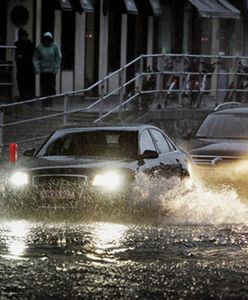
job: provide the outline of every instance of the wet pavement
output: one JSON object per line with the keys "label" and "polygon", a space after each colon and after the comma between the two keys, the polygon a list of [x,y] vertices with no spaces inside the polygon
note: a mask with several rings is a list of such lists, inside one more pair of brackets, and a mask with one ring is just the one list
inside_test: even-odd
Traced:
{"label": "wet pavement", "polygon": [[208,191],[200,186],[180,187],[170,189],[154,184],[150,187],[142,182],[142,188],[136,196],[136,205],[130,211],[120,207],[118,215],[115,211],[105,211],[100,207],[91,214],[82,212],[68,213],[64,211],[54,213],[37,211],[27,215],[20,211],[3,212],[0,221],[0,299],[210,299],[248,299],[248,205],[239,199],[235,191],[227,189],[218,192]]}

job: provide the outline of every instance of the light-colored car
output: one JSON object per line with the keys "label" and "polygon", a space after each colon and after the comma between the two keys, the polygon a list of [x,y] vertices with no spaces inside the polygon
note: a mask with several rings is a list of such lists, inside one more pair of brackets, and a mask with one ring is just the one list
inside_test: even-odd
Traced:
{"label": "light-colored car", "polygon": [[230,104],[222,105],[213,112],[209,114],[200,126],[192,140],[190,154],[192,166],[192,171],[193,175],[199,177],[209,184],[217,185],[216,183],[234,186],[246,189],[248,182],[248,107],[241,106],[237,103],[230,106]]}

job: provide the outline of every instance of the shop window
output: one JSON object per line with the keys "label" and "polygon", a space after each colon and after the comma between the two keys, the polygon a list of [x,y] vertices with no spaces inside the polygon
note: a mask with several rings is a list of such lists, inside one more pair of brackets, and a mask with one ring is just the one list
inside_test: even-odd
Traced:
{"label": "shop window", "polygon": [[69,70],[74,68],[75,45],[75,14],[72,12],[63,11],[65,12],[62,12],[62,31],[61,42],[62,62],[62,69],[69,69]]}
{"label": "shop window", "polygon": [[121,18],[120,14],[110,13],[109,22],[109,43],[108,47],[109,49],[108,53],[109,57],[108,56],[109,66],[109,72],[112,72],[120,68],[120,56],[121,48],[120,50],[121,38]]}
{"label": "shop window", "polygon": [[[6,14],[7,8],[7,3],[6,1],[2,1],[0,0],[0,7],[1,5],[0,14],[0,45],[6,45],[6,41],[7,21],[7,12]],[[0,61],[3,60],[5,60],[5,51],[4,49],[0,49]]]}
{"label": "shop window", "polygon": [[[128,15],[128,24],[127,43],[128,47],[127,48],[127,62],[129,62],[133,60],[136,56],[136,47],[137,43],[136,38],[136,22],[137,16],[133,15]],[[131,66],[127,68],[127,72],[126,74],[127,76],[127,80],[131,80],[135,74],[135,73],[138,69],[138,66],[132,65]],[[133,91],[135,87],[135,83],[133,82],[127,86],[127,94],[132,91]]]}
{"label": "shop window", "polygon": [[127,43],[128,47],[127,48],[127,60],[128,62],[134,59],[135,57],[135,47],[136,41],[135,43],[136,28],[135,23],[136,25],[136,19],[137,17],[133,15],[128,15],[128,28]]}
{"label": "shop window", "polygon": [[[227,55],[229,54],[230,38],[232,31],[231,32],[230,20],[220,20],[219,23],[219,52],[225,55]],[[238,51],[242,51],[242,47],[239,47]],[[241,46],[237,44],[239,43],[235,43],[235,46]],[[241,36],[241,31],[239,31],[239,35]]]}
{"label": "shop window", "polygon": [[154,32],[153,47],[153,53],[159,53],[159,34],[158,36],[159,28],[159,20],[158,18],[154,18]]}
{"label": "shop window", "polygon": [[54,23],[54,11],[50,0],[43,0],[42,3],[42,14],[41,31],[42,33],[49,32],[51,32],[53,35]]}
{"label": "shop window", "polygon": [[147,41],[148,23],[148,17],[144,15],[138,15],[136,21],[136,50],[135,57],[137,57],[141,55],[142,54],[146,54],[147,52]]}
{"label": "shop window", "polygon": [[201,29],[202,27],[201,34],[201,50],[202,54],[207,54],[211,53],[211,48],[212,30],[212,20],[210,19],[203,19],[202,17],[201,22]]}
{"label": "shop window", "polygon": [[194,6],[192,9],[192,21],[191,34],[190,49],[192,54],[200,54],[202,50],[208,42],[209,37],[209,33],[207,32],[202,32],[202,26],[203,28],[204,24],[202,24],[203,19],[199,17],[198,12]]}
{"label": "shop window", "polygon": [[95,82],[97,81],[98,77],[98,59],[99,55],[98,51],[99,39],[99,6],[97,2],[97,5],[94,5],[95,10],[95,14],[91,14],[87,13],[86,16],[86,22],[85,45],[85,87],[89,87],[90,86]]}
{"label": "shop window", "polygon": [[175,53],[182,53],[183,49],[183,37],[184,19],[184,7],[177,3],[173,5],[174,18],[174,22],[173,31],[174,43],[172,51]]}

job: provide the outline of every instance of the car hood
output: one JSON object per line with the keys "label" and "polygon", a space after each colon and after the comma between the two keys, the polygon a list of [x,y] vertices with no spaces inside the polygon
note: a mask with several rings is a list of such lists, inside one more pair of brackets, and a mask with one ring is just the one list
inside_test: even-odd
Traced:
{"label": "car hood", "polygon": [[98,158],[92,159],[81,158],[63,157],[56,158],[54,157],[41,157],[39,158],[33,158],[20,164],[19,168],[29,170],[31,171],[47,169],[95,169],[108,168],[112,168],[125,167],[136,160],[125,159],[121,160],[110,160],[96,159]]}
{"label": "car hood", "polygon": [[197,148],[191,150],[190,153],[192,155],[201,155],[222,156],[237,156],[248,157],[248,141],[239,140],[231,141],[224,140],[220,141],[209,141],[209,143]]}

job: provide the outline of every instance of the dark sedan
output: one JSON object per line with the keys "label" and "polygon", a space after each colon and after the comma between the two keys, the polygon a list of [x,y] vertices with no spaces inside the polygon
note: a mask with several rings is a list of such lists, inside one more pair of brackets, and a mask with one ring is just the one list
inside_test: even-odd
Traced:
{"label": "dark sedan", "polygon": [[25,164],[12,172],[7,181],[6,191],[17,193],[24,191],[31,190],[38,193],[41,205],[55,199],[63,203],[63,200],[68,201],[72,201],[76,198],[81,198],[89,193],[105,193],[109,195],[114,195],[118,193],[130,193],[136,174],[142,172],[152,176],[159,176],[168,177],[176,174],[182,178],[189,175],[187,167],[187,156],[184,152],[177,148],[167,135],[157,127],[146,125],[122,125],[120,126],[90,127],[78,128],[65,128],[56,130],[41,147],[38,151],[28,150],[24,152],[24,156],[30,156],[30,159],[25,161]]}
{"label": "dark sedan", "polygon": [[190,152],[191,156],[193,174],[202,179],[206,182],[215,185],[216,183],[225,184],[246,188],[247,184],[248,168],[248,108],[234,103],[230,106],[228,103],[219,107],[215,111],[208,115],[199,128],[192,142],[192,148]]}

